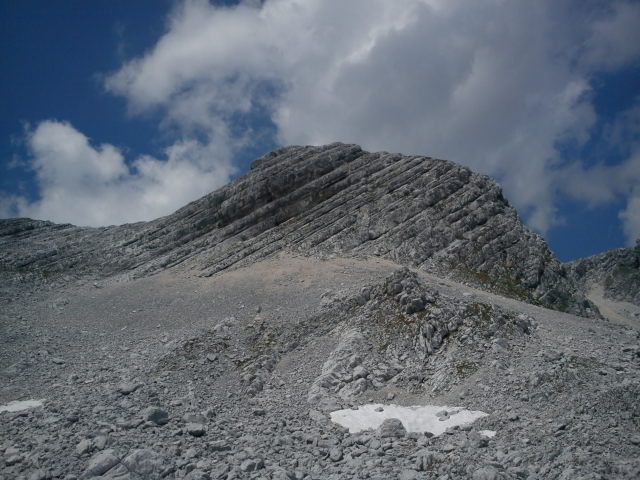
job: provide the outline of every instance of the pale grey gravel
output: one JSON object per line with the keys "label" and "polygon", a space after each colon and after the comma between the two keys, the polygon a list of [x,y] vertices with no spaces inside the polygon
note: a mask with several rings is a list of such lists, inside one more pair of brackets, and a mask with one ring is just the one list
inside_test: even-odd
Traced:
{"label": "pale grey gravel", "polygon": [[[42,407],[0,414],[0,480],[84,479],[141,480],[147,478],[307,480],[344,479],[640,479],[640,347],[637,317],[621,324],[598,317],[596,305],[585,300],[586,282],[608,281],[608,299],[635,299],[633,267],[635,251],[619,252],[582,264],[597,273],[589,276],[555,260],[543,239],[524,227],[494,181],[449,162],[385,153],[370,154],[353,145],[287,148],[259,159],[251,174],[165,218],[152,222],[92,230],[28,220],[0,221],[0,406],[14,400],[42,400]],[[330,411],[368,403],[460,406],[489,413],[473,425],[450,429],[440,437],[403,431],[394,421],[379,430],[351,434],[329,421]],[[491,439],[481,435],[483,429],[497,432]]]}

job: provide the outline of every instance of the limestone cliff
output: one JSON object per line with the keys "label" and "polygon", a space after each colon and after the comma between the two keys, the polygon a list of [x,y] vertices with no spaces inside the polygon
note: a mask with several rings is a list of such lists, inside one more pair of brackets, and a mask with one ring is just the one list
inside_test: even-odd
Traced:
{"label": "limestone cliff", "polygon": [[284,251],[308,255],[379,256],[404,264],[451,276],[504,294],[565,311],[585,315],[598,314],[580,293],[575,279],[552,253],[543,239],[522,223],[514,208],[510,206],[495,181],[449,161],[381,152],[369,153],[355,145],[335,144],[323,146],[293,146],[274,151],[255,161],[246,175],[165,217],[150,222],[99,228],[86,228],[25,219],[0,220],[0,268],[5,274],[72,275],[105,276],[124,273],[142,277],[163,269],[187,267],[207,276]]}

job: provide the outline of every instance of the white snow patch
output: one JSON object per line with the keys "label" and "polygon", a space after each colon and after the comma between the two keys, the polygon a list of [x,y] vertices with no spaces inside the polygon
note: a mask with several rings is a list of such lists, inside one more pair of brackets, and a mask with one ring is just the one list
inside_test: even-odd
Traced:
{"label": "white snow patch", "polygon": [[488,430],[480,430],[478,433],[482,436],[489,438],[493,438],[496,434],[497,433],[496,431]]}
{"label": "white snow patch", "polygon": [[[407,406],[372,404],[367,404],[354,409],[347,409],[335,411],[330,414],[332,421],[348,429],[350,433],[356,433],[366,430],[377,429],[386,418],[398,418],[408,432],[429,432],[435,436],[442,435],[449,427],[467,425],[489,414],[479,411],[470,411],[459,407],[437,406],[432,405],[420,406]],[[448,417],[437,416],[444,411],[448,412]]]}
{"label": "white snow patch", "polygon": [[5,412],[15,412],[29,409],[34,408],[41,407],[43,404],[42,400],[26,400],[22,401],[12,401],[5,405],[0,405],[0,413]]}

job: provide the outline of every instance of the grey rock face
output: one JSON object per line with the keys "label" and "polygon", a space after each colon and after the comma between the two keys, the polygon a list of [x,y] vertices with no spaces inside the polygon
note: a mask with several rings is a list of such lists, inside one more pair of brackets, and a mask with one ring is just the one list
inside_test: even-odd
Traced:
{"label": "grey rock face", "polygon": [[[585,301],[566,269],[553,255],[542,238],[523,225],[516,212],[504,198],[497,182],[451,162],[426,157],[366,152],[356,145],[333,144],[320,147],[285,147],[255,161],[249,174],[167,216],[151,222],[103,228],[84,228],[26,219],[0,220],[0,267],[8,281],[20,281],[25,275],[36,279],[61,274],[104,276],[127,272],[129,276],[142,276],[168,268],[193,268],[206,275],[249,263],[285,250],[307,254],[375,255],[436,272],[444,272],[504,294],[578,314],[587,314]],[[421,309],[424,305],[414,299],[406,305],[407,314]]]}
{"label": "grey rock face", "polygon": [[160,474],[164,469],[166,467],[164,459],[160,454],[148,449],[138,449],[133,452],[122,461],[123,465],[131,472],[141,476],[144,478],[155,478],[160,476]]}
{"label": "grey rock face", "polygon": [[496,480],[500,479],[498,471],[495,468],[490,466],[485,466],[487,467],[482,467],[473,472],[473,480]]}
{"label": "grey rock face", "polygon": [[400,480],[414,480],[418,478],[418,474],[416,471],[407,469],[400,472],[399,479]]}
{"label": "grey rock face", "polygon": [[86,453],[91,451],[94,447],[95,449],[93,442],[89,439],[84,439],[78,443],[76,447],[76,452],[78,455],[82,455]]}
{"label": "grey rock face", "polygon": [[605,296],[612,299],[630,302],[640,306],[640,238],[634,247],[617,249],[575,261],[570,264],[572,274],[580,285],[587,289],[590,284],[597,283],[603,286]]}
{"label": "grey rock face", "polygon": [[248,459],[242,462],[239,468],[244,472],[253,472],[264,468],[264,464],[263,460],[258,458],[259,459]]}
{"label": "grey rock face", "polygon": [[12,466],[22,461],[22,457],[19,455],[10,455],[12,456],[8,456],[5,460],[5,465],[8,466]]}
{"label": "grey rock face", "polygon": [[157,425],[165,425],[169,420],[169,416],[167,411],[159,407],[152,406],[145,409],[142,413],[143,419],[151,422]]}
{"label": "grey rock face", "polygon": [[332,460],[330,461],[337,462],[343,459],[343,453],[341,449],[337,447],[333,447],[330,451],[329,454],[329,458]]}
{"label": "grey rock face", "polygon": [[84,473],[83,472],[82,478],[89,478],[102,475],[117,465],[120,461],[118,457],[114,454],[113,450],[106,450],[97,454],[90,460]]}
{"label": "grey rock face", "polygon": [[385,438],[400,438],[406,436],[406,430],[402,423],[399,419],[394,418],[390,418],[384,420],[378,430],[380,437]]}
{"label": "grey rock face", "polygon": [[123,382],[117,387],[118,392],[124,395],[129,395],[129,394],[134,392],[135,391],[139,388],[139,384],[134,382]]}
{"label": "grey rock face", "polygon": [[206,434],[206,429],[204,425],[200,423],[196,423],[190,422],[192,423],[187,423],[186,427],[186,431],[191,435],[195,437],[200,437]]}

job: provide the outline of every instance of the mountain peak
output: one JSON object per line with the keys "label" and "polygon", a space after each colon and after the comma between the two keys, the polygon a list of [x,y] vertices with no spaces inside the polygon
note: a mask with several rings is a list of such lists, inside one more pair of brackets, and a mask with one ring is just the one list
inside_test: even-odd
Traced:
{"label": "mountain peak", "polygon": [[308,255],[376,256],[390,259],[398,263],[448,275],[525,300],[584,315],[594,314],[563,266],[554,256],[543,239],[524,225],[494,180],[455,163],[423,156],[364,151],[358,145],[334,143],[322,146],[288,146],[269,153],[254,161],[248,174],[166,216],[150,222],[103,228],[84,228],[33,221],[8,220],[0,224],[1,263],[5,270],[109,275],[118,274],[142,276],[170,268],[189,269],[206,276],[283,252],[293,252]]}

